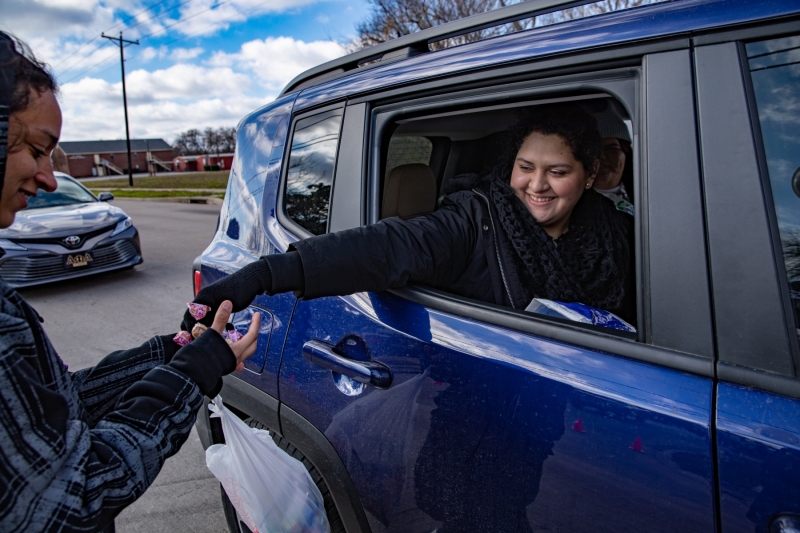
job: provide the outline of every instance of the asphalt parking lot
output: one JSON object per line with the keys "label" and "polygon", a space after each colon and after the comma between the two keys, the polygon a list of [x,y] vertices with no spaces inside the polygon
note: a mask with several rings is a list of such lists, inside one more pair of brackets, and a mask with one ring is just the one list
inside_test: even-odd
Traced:
{"label": "asphalt parking lot", "polygon": [[[114,204],[126,211],[140,232],[144,263],[131,270],[108,273],[19,291],[45,319],[44,327],[63,360],[74,370],[93,365],[109,352],[140,344],[153,335],[175,332],[178,328],[187,302],[192,299],[191,262],[210,242],[216,226],[220,206],[115,200]],[[219,486],[206,467],[204,452],[194,429],[180,452],[168,460],[154,483],[142,497],[117,518],[116,526],[119,533],[195,532],[200,533],[221,533],[227,531],[220,501]]]}

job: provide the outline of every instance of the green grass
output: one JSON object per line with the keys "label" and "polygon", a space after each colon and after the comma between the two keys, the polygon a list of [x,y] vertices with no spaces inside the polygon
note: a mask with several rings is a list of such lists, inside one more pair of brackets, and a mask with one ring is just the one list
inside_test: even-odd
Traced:
{"label": "green grass", "polygon": [[[224,192],[200,192],[180,190],[163,190],[161,191],[129,189],[116,189],[109,191],[117,198],[157,198],[180,197],[201,197],[210,196],[220,198],[224,198]],[[98,195],[100,191],[92,190],[95,195]]]}
{"label": "green grass", "polygon": [[[165,174],[152,177],[134,177],[134,188],[156,188],[171,189],[192,188],[225,189],[228,181],[229,171],[217,171],[175,175]],[[93,189],[103,189],[112,188],[117,189],[128,188],[127,179],[102,180],[87,182],[83,184]]]}

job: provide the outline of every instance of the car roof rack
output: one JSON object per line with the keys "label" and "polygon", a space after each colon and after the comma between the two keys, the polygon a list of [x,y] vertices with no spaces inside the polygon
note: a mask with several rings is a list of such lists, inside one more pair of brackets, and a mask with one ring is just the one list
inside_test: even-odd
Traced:
{"label": "car roof rack", "polygon": [[465,34],[564,9],[581,6],[592,2],[594,0],[530,0],[487,12],[478,14],[430,28],[370,47],[355,52],[312,68],[295,77],[281,92],[281,96],[290,92],[312,86],[328,78],[332,78],[344,73],[375,62],[384,62],[395,61],[430,52],[428,44]]}

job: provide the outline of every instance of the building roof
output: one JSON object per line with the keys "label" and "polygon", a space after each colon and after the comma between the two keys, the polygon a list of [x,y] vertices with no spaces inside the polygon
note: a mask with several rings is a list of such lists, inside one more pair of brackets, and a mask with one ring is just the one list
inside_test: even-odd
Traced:
{"label": "building roof", "polygon": [[[60,142],[59,145],[67,155],[78,154],[122,153],[127,153],[127,146],[125,140],[110,140],[108,141],[98,140],[92,141],[74,141]],[[131,139],[131,152],[157,151],[161,151],[172,150],[172,147],[162,139]]]}

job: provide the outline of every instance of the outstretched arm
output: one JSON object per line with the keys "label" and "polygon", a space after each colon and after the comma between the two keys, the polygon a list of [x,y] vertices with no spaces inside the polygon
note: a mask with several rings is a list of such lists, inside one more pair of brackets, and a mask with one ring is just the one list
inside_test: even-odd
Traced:
{"label": "outstretched arm", "polygon": [[[395,216],[372,225],[314,237],[298,242],[287,253],[265,256],[234,273],[202,289],[194,300],[215,308],[222,299],[231,298],[235,311],[245,309],[259,293],[275,294],[291,291],[306,299],[368,291],[379,291],[402,286],[409,282],[441,285],[458,278],[466,267],[480,232],[471,217],[455,203],[448,203],[434,213],[405,220]],[[187,310],[180,328],[190,331],[195,322]]]}
{"label": "outstretched arm", "polygon": [[[221,376],[230,372],[254,350],[258,327],[257,318],[243,339],[230,348],[220,335],[230,313],[230,305],[217,314],[215,326],[190,345],[179,350],[168,363],[153,367],[121,393],[115,405],[91,427],[82,415],[78,391],[73,387],[69,375],[38,324],[32,324],[17,314],[0,313],[0,482],[6,489],[0,499],[0,531],[97,531],[103,528],[125,507],[139,497],[155,478],[166,458],[177,452],[189,433],[204,394],[213,395],[220,389]],[[101,388],[101,372],[93,377],[89,374],[90,380],[95,388]],[[43,354],[35,346],[44,346]]]}

